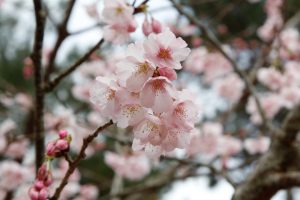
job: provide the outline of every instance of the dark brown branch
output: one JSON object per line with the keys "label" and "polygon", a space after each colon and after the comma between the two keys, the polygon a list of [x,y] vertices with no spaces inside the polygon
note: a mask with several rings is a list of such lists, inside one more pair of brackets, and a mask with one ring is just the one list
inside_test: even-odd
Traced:
{"label": "dark brown branch", "polygon": [[102,38],[97,44],[93,47],[84,55],[72,65],[67,69],[61,73],[55,78],[46,85],[45,84],[45,89],[44,87],[45,92],[49,92],[53,90],[61,81],[75,70],[90,57],[92,53],[96,51],[102,45],[104,41]]}
{"label": "dark brown branch", "polygon": [[44,95],[42,83],[42,52],[44,36],[45,22],[45,13],[43,9],[41,0],[34,0],[34,6],[36,26],[35,36],[32,57],[33,62],[34,66],[34,75],[35,95],[35,99],[34,122],[35,145],[36,171],[43,162],[44,152],[44,144],[43,121],[44,99]]}
{"label": "dark brown branch", "polygon": [[83,144],[77,157],[73,161],[69,163],[69,166],[67,171],[58,188],[56,188],[54,195],[49,199],[52,200],[58,200],[62,191],[67,184],[70,176],[71,176],[79,164],[81,160],[83,160],[85,157],[85,151],[89,144],[97,137],[99,133],[105,129],[113,124],[113,123],[114,122],[110,121],[104,125],[99,127],[90,135],[83,140]]}
{"label": "dark brown branch", "polygon": [[57,28],[58,32],[58,36],[54,47],[50,55],[49,62],[46,68],[44,79],[45,83],[47,83],[52,72],[54,68],[54,64],[57,53],[61,45],[65,39],[69,34],[67,30],[67,25],[70,18],[71,13],[75,4],[76,0],[70,0],[70,1],[66,10],[64,18],[62,22]]}

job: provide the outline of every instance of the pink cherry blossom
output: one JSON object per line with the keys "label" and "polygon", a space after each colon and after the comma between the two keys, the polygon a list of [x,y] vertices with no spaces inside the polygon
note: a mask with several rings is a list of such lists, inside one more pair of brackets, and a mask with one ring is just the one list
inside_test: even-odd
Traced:
{"label": "pink cherry blossom", "polygon": [[25,139],[17,141],[16,141],[12,143],[8,146],[6,151],[5,154],[6,156],[17,159],[20,158],[22,158],[25,154],[26,156],[28,145],[29,145],[29,141]]}
{"label": "pink cherry blossom", "polygon": [[284,67],[284,75],[286,83],[286,84],[291,86],[292,85],[300,86],[300,76],[298,75],[300,72],[300,62],[292,61],[290,61],[286,63]]}
{"label": "pink cherry blossom", "polygon": [[104,39],[111,42],[115,44],[122,44],[129,41],[130,39],[130,33],[134,32],[136,29],[137,25],[135,21],[134,20],[130,20],[132,21],[128,21],[125,25],[124,22],[120,22],[108,25],[104,27],[103,31],[103,35]]}
{"label": "pink cherry blossom", "polygon": [[237,74],[233,73],[232,73],[222,78],[218,79],[214,82],[213,86],[219,95],[223,97],[229,101],[231,103],[235,103],[241,98],[242,94],[243,91],[245,87],[245,83],[241,80]]}
{"label": "pink cherry blossom", "polygon": [[260,137],[256,138],[247,138],[244,142],[244,146],[248,153],[253,155],[254,154],[261,153],[259,154],[265,153],[268,149],[270,145],[270,138],[266,137]]}
{"label": "pink cherry blossom", "polygon": [[119,82],[121,86],[126,87],[129,91],[133,92],[137,92],[141,91],[142,88],[146,81],[151,77],[152,77],[154,72],[155,68],[151,63],[144,59],[144,53],[143,49],[142,44],[136,43],[138,44],[131,44],[128,46],[126,59],[121,60],[117,65],[117,71],[116,71],[118,78],[118,82]]}
{"label": "pink cherry blossom", "polygon": [[180,38],[176,38],[176,36],[168,29],[167,29],[162,32],[158,34],[150,34],[146,41],[144,43],[145,53],[145,57],[159,67],[171,67],[175,69],[181,69],[182,67],[180,63],[182,61],[188,56],[190,52],[190,48],[186,48],[187,44],[184,40]]}
{"label": "pink cherry blossom", "polygon": [[283,106],[289,109],[290,109],[300,103],[300,89],[299,87],[291,86],[286,86],[288,87],[284,87],[281,89],[279,94],[282,99],[283,103]]}
{"label": "pink cherry blossom", "polygon": [[273,68],[260,68],[257,73],[257,77],[260,82],[272,90],[278,90],[283,85],[285,80],[284,79],[283,75],[277,70]]}
{"label": "pink cherry blossom", "polygon": [[240,140],[231,136],[222,136],[224,137],[220,138],[220,142],[218,147],[219,149],[219,151],[218,151],[220,155],[225,157],[232,156],[238,153],[242,150],[242,144]]}
{"label": "pink cherry blossom", "polygon": [[129,104],[122,106],[122,107],[119,113],[116,117],[116,119],[118,127],[123,128],[125,128],[129,126],[134,126],[140,122],[145,116],[147,112],[147,111],[145,108],[138,104]]}
{"label": "pink cherry blossom", "polygon": [[0,175],[1,179],[0,180],[0,187],[6,190],[10,191],[16,188],[25,181],[26,181],[26,174],[30,172],[25,168],[25,167],[14,161],[7,160],[0,163]]}
{"label": "pink cherry blossom", "polygon": [[117,113],[119,112],[120,108],[120,106],[117,98],[116,93],[119,88],[114,78],[102,77],[100,77],[100,76],[96,78],[96,83],[90,91],[90,98],[91,102],[98,106],[103,117],[114,118]]}
{"label": "pink cherry blossom", "polygon": [[156,113],[160,113],[168,111],[171,109],[173,102],[172,96],[173,98],[175,91],[172,84],[167,78],[160,76],[158,77],[152,78],[147,81],[144,86],[142,92],[141,90],[140,96],[141,104],[146,107],[151,108]]}
{"label": "pink cherry blossom", "polygon": [[283,46],[280,49],[280,53],[281,57],[288,59],[288,58],[292,58],[292,56],[298,56],[299,58],[300,50],[300,39],[299,32],[294,28],[290,28],[283,30],[280,34],[280,38],[279,36],[280,41],[279,44]]}
{"label": "pink cherry blossom", "polygon": [[139,123],[138,125],[134,127],[133,131],[134,133],[134,137],[142,141],[143,142],[148,142],[152,144],[153,145],[159,145],[165,136],[165,134],[163,134],[163,130],[162,123],[161,119],[155,116],[151,115],[147,115],[144,120]]}
{"label": "pink cherry blossom", "polygon": [[222,137],[223,127],[218,123],[211,122],[207,122],[203,124],[202,131],[198,129],[194,129],[192,133],[192,137],[190,141],[190,143],[187,147],[187,153],[190,155],[195,155],[199,153],[204,155],[205,156],[213,157],[217,155],[218,153],[218,148],[220,141],[221,135]]}
{"label": "pink cherry blossom", "polygon": [[[279,111],[282,107],[283,106],[283,102],[281,98],[277,95],[279,94],[270,93],[266,93],[266,94],[259,96],[259,100],[261,104],[262,108],[265,113],[267,118],[269,119],[273,119],[273,118]],[[260,124],[262,121],[257,105],[253,97],[249,97],[246,109],[249,114],[251,114],[251,121],[256,124]]]}
{"label": "pink cherry blossom", "polygon": [[187,131],[191,131],[194,127],[194,124],[198,119],[199,114],[197,109],[194,108],[198,107],[190,100],[179,100],[175,102],[174,103],[171,110],[163,116],[165,117],[166,123],[169,126]]}
{"label": "pink cherry blossom", "polygon": [[104,2],[104,6],[102,14],[103,16],[103,20],[108,23],[113,23],[117,21],[121,22],[125,22],[132,16],[133,12],[134,11],[132,6],[130,6],[123,0],[105,0]]}
{"label": "pink cherry blossom", "polygon": [[205,65],[206,57],[208,54],[208,52],[206,48],[204,47],[198,47],[200,48],[192,49],[191,53],[188,57],[184,63],[184,70],[189,71],[196,74],[203,72]]}
{"label": "pink cherry blossom", "polygon": [[150,163],[148,159],[145,155],[137,153],[136,154],[128,155],[120,155],[110,152],[106,152],[105,155],[105,161],[109,166],[113,168],[115,172],[121,176],[126,178],[130,180],[138,180],[142,178],[147,175],[150,171],[151,170]]}
{"label": "pink cherry blossom", "polygon": [[99,192],[97,187],[93,185],[89,184],[87,185],[82,185],[80,188],[80,195],[82,198],[82,200],[93,200],[97,199]]}

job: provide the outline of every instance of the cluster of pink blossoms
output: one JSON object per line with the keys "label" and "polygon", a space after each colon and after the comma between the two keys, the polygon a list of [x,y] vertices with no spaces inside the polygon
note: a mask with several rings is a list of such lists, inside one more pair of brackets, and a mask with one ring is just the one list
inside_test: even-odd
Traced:
{"label": "cluster of pink blossoms", "polygon": [[215,52],[210,52],[204,47],[203,46],[193,49],[190,55],[186,60],[184,64],[184,70],[185,70],[194,74],[203,74],[204,82],[208,84],[211,84],[213,89],[218,93],[218,95],[222,97],[232,104],[236,103],[240,98],[245,87],[244,82],[240,78],[233,70],[232,66],[228,60],[224,56],[219,53]]}
{"label": "cluster of pink blossoms", "polygon": [[267,14],[267,18],[263,26],[262,26],[258,29],[257,33],[261,39],[262,39],[265,41],[270,41],[281,28],[283,24],[283,17],[281,11],[284,1],[285,0],[267,0],[265,6],[265,10]]}
{"label": "cluster of pink blossoms", "polygon": [[[268,91],[259,94],[259,98],[262,108],[265,113],[267,118],[273,119],[276,115],[282,108],[291,109],[300,103],[300,80],[298,75],[300,72],[300,63],[295,61],[289,61],[285,63],[282,71],[278,70],[273,66],[266,68],[260,68],[257,74],[257,77],[260,83],[265,86]],[[251,119],[253,123],[260,124],[262,121],[255,102],[253,97],[250,97],[247,106],[247,112],[251,114]]]}
{"label": "cluster of pink blossoms", "polygon": [[144,150],[151,155],[158,156],[163,153],[171,151],[176,148],[183,148],[189,143],[190,135],[190,131],[194,128],[194,124],[198,118],[198,110],[193,101],[193,97],[185,90],[180,91],[176,89],[171,81],[178,78],[174,69],[181,69],[182,67],[180,62],[184,60],[190,52],[185,41],[180,38],[176,38],[172,32],[167,29],[158,34],[151,33],[143,43],[135,43],[128,46],[126,58],[117,63],[117,69],[114,76],[109,77],[97,77],[95,86],[90,90],[91,100],[98,108],[102,116],[112,120],[116,123],[118,127],[125,128],[129,126],[133,127],[134,136],[133,147],[134,150]]}
{"label": "cluster of pink blossoms", "polygon": [[149,158],[144,154],[140,152],[135,153],[130,155],[119,155],[115,153],[110,152],[106,152],[105,155],[105,163],[113,168],[114,171],[119,175],[130,180],[139,180],[149,173],[151,169],[150,162]]}
{"label": "cluster of pink blossoms", "polygon": [[130,33],[134,32],[136,30],[137,24],[133,16],[134,8],[126,3],[126,1],[122,0],[105,0],[104,2],[104,6],[102,14],[103,20],[107,25],[104,28],[104,30],[103,35],[105,40],[112,42],[116,44],[121,44],[126,42],[129,41],[130,37]]}

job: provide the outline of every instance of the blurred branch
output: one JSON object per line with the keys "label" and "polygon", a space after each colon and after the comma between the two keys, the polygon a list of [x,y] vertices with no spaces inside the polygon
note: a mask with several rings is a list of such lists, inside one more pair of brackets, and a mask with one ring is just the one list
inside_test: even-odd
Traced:
{"label": "blurred branch", "polygon": [[33,61],[34,67],[34,74],[35,96],[35,100],[34,123],[35,145],[36,172],[43,161],[44,153],[44,132],[43,134],[44,128],[43,121],[44,99],[44,93],[42,83],[42,53],[44,36],[45,22],[45,13],[43,9],[41,0],[34,0],[34,7],[36,26],[33,51],[31,56]]}
{"label": "blurred branch", "polygon": [[61,81],[75,70],[90,57],[90,55],[98,49],[103,44],[104,40],[102,39],[93,47],[84,55],[72,65],[64,71],[62,72],[55,78],[46,85],[45,86],[44,88],[45,92],[49,92],[53,90]]}
{"label": "blurred branch", "polygon": [[100,23],[97,23],[93,25],[82,29],[77,31],[75,31],[71,33],[69,33],[69,36],[72,36],[84,33],[85,32],[89,31],[96,28],[103,26],[105,24],[98,22]]}
{"label": "blurred branch", "polygon": [[260,103],[254,86],[247,76],[244,71],[242,71],[240,66],[223,50],[222,45],[220,42],[213,33],[196,18],[192,15],[184,10],[184,8],[174,0],[170,0],[179,13],[187,18],[188,20],[199,28],[204,39],[208,42],[218,51],[230,62],[233,67],[234,70],[244,82],[247,88],[250,92],[254,98],[257,105],[258,110],[263,122],[263,125],[269,129],[273,131],[275,131],[275,129],[271,123],[267,118],[264,112]]}
{"label": "blurred branch", "polygon": [[58,188],[56,188],[54,195],[49,199],[51,200],[58,200],[62,191],[67,184],[70,176],[71,176],[79,164],[81,160],[85,158],[85,151],[89,144],[97,137],[99,133],[105,129],[113,124],[113,123],[114,122],[110,121],[104,125],[99,127],[90,135],[83,140],[83,144],[78,155],[74,160],[75,161],[68,161],[69,163],[68,169]]}
{"label": "blurred branch", "polygon": [[54,64],[57,53],[61,45],[65,39],[69,34],[67,30],[67,25],[70,18],[71,13],[75,4],[76,0],[70,0],[67,8],[65,12],[65,15],[63,20],[62,23],[57,26],[58,36],[54,47],[50,55],[49,62],[46,68],[44,79],[45,83],[47,83],[52,72],[54,68]]}

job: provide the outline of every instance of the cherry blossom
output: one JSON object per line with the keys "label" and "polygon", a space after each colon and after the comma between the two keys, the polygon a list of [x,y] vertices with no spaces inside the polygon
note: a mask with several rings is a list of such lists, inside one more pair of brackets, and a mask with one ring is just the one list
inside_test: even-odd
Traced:
{"label": "cherry blossom", "polygon": [[117,72],[119,82],[121,86],[126,87],[128,91],[134,92],[138,92],[142,90],[143,86],[148,79],[153,76],[153,75],[155,68],[152,64],[145,60],[144,55],[142,44],[131,44],[128,46],[127,53],[127,59],[121,60],[117,65]]}
{"label": "cherry blossom", "polygon": [[254,154],[261,153],[259,154],[265,153],[268,149],[270,145],[270,138],[266,137],[259,137],[257,138],[247,138],[244,142],[244,146],[246,150],[247,150],[249,154]]}
{"label": "cherry blossom", "polygon": [[90,91],[90,98],[91,102],[98,106],[100,110],[102,115],[105,117],[114,118],[118,111],[119,111],[120,107],[116,93],[118,91],[119,87],[117,84],[116,79],[112,77],[108,78],[109,77],[97,77],[96,79],[96,83]]}
{"label": "cherry blossom", "polygon": [[281,88],[285,81],[284,76],[277,70],[273,68],[262,68],[258,70],[257,77],[260,82],[272,90],[277,90],[280,88]]}
{"label": "cherry blossom", "polygon": [[168,111],[171,109],[173,102],[173,98],[175,90],[174,89],[171,82],[166,78],[161,76],[157,77],[155,77],[150,79],[146,82],[140,95],[141,104],[146,107],[151,108],[152,108],[155,113],[160,113]]}
{"label": "cherry blossom", "polygon": [[109,166],[113,168],[115,172],[121,176],[126,178],[130,180],[138,180],[142,178],[148,174],[150,172],[151,168],[149,159],[144,155],[138,153],[130,155],[119,155],[115,153],[111,152],[106,152],[105,155],[105,161]]}
{"label": "cherry blossom", "polygon": [[181,69],[182,67],[180,63],[182,61],[186,59],[190,52],[190,48],[186,48],[187,44],[184,40],[180,38],[176,38],[176,36],[169,30],[167,29],[161,33],[157,34],[150,34],[146,41],[144,43],[145,52],[145,56],[149,61],[153,62],[156,66],[161,67],[170,67],[176,69]]}
{"label": "cherry blossom", "polygon": [[245,87],[245,83],[241,80],[237,74],[233,73],[232,73],[222,78],[218,79],[213,83],[213,87],[214,87],[218,94],[226,99],[231,103],[236,103],[241,97],[243,91]]}
{"label": "cherry blossom", "polygon": [[126,42],[129,41],[130,37],[130,33],[134,32],[135,31],[137,26],[136,22],[133,17],[133,13],[134,9],[125,2],[127,1],[119,0],[106,0],[104,3],[104,8],[102,13],[103,17],[103,21],[108,24],[108,25],[104,27],[103,34],[104,39],[105,39],[116,44],[121,44]]}

